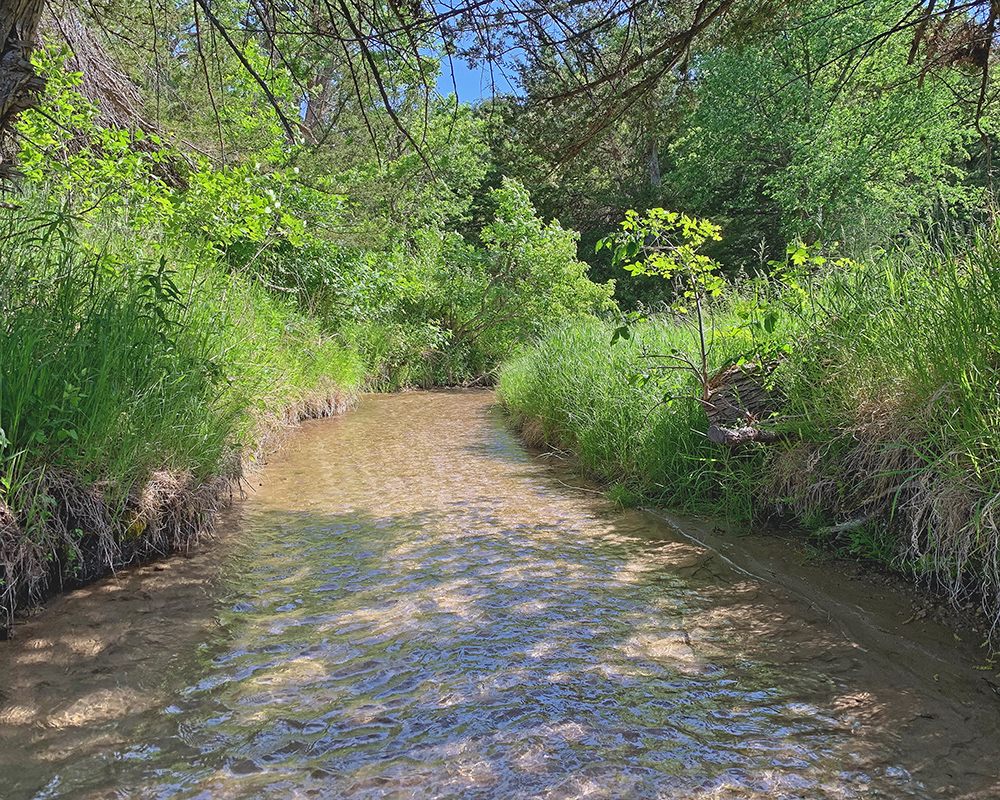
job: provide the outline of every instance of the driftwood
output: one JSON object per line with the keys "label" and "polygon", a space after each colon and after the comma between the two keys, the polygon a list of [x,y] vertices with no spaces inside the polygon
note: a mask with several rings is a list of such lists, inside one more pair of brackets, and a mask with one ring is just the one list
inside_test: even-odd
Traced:
{"label": "driftwood", "polygon": [[766,378],[778,365],[774,364],[763,366],[747,363],[730,365],[718,371],[708,382],[706,388],[707,398],[701,401],[709,421],[708,438],[714,443],[729,447],[736,447],[751,442],[772,443],[785,439],[784,434],[771,430],[763,429],[758,426],[758,419],[766,418],[778,409],[778,399],[765,385]]}

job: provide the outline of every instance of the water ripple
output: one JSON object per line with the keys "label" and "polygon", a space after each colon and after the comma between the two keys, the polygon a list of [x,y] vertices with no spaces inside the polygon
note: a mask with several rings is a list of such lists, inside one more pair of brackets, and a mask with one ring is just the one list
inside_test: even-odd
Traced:
{"label": "water ripple", "polygon": [[566,487],[574,478],[523,452],[488,413],[488,395],[461,393],[378,398],[357,414],[312,430],[293,457],[268,469],[268,484],[247,504],[241,544],[226,566],[225,591],[218,601],[219,633],[201,646],[190,675],[168,677],[178,685],[168,704],[144,717],[136,732],[143,742],[122,747],[113,756],[113,781],[90,760],[67,765],[58,784],[32,796],[53,798],[71,784],[80,798],[475,798],[800,798],[834,800],[937,796],[914,775],[895,726],[905,704],[896,693],[853,683],[854,647],[827,631],[807,625],[763,587],[715,562],[710,553],[670,535],[649,516],[617,511],[591,493]]}

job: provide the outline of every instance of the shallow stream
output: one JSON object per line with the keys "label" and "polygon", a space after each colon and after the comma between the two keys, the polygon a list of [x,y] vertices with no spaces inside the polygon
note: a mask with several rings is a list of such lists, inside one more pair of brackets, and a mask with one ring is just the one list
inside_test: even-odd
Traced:
{"label": "shallow stream", "polygon": [[699,544],[710,532],[694,521],[678,526],[650,513],[617,509],[552,459],[528,453],[506,429],[488,391],[453,391],[372,397],[345,417],[307,425],[286,454],[265,469],[212,548],[134,570],[55,601],[0,646],[0,796],[3,800],[127,798],[568,798],[1000,798],[1000,703],[993,671],[976,671],[962,651],[949,656],[940,641],[921,642],[916,624],[902,629],[903,599],[882,595],[867,607],[805,595],[803,575],[778,576],[759,559],[740,562],[738,541],[723,552]]}

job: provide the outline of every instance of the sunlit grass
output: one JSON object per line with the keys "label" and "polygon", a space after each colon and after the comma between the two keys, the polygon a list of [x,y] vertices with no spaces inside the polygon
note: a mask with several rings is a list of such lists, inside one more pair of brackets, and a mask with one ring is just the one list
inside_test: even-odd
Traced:
{"label": "sunlit grass", "polygon": [[31,212],[0,212],[3,258],[0,262],[0,631],[9,623],[13,604],[41,594],[50,580],[85,569],[92,578],[101,572],[92,559],[102,560],[105,570],[127,552],[160,552],[183,544],[204,529],[221,492],[233,485],[248,458],[275,445],[274,434],[300,418],[341,410],[361,385],[365,369],[356,353],[283,300],[218,267],[212,251],[161,242],[151,230],[147,239],[128,238],[115,222],[78,225],[42,203]]}
{"label": "sunlit grass", "polygon": [[[615,491],[681,507],[706,509],[746,520],[758,512],[793,512],[798,522],[813,525],[815,538],[838,552],[933,576],[957,598],[975,591],[995,620],[1000,618],[1000,319],[1000,243],[994,230],[981,230],[972,240],[932,250],[929,246],[877,258],[867,265],[819,266],[800,276],[795,285],[746,283],[732,289],[713,317],[714,368],[739,357],[778,356],[775,392],[783,404],[779,417],[760,422],[785,432],[786,441],[766,447],[751,445],[734,452],[710,443],[694,377],[684,371],[664,370],[652,382],[637,378],[650,367],[649,353],[669,353],[674,348],[698,354],[688,326],[664,315],[634,326],[632,339],[611,344],[613,325],[592,321],[553,331],[506,363],[499,383],[502,400],[528,439],[573,451],[586,471],[624,488]],[[774,313],[768,334],[749,323]]]}
{"label": "sunlit grass", "polygon": [[[611,344],[613,324],[593,320],[556,330],[508,362],[501,373],[499,395],[520,426],[540,426],[540,439],[548,444],[572,450],[585,470],[609,482],[622,483],[648,499],[686,508],[712,508],[738,514],[738,508],[750,502],[742,480],[733,480],[746,466],[707,440],[704,411],[696,400],[698,385],[692,374],[678,370],[658,370],[659,380],[643,384],[640,378],[657,361],[648,356],[693,344],[690,330],[661,319],[637,325],[631,338]],[[721,363],[737,354],[720,342],[711,355]]]}

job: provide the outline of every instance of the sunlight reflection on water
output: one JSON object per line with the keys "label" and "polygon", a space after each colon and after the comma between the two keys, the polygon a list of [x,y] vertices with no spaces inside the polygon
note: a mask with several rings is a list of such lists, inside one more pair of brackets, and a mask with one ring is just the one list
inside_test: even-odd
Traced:
{"label": "sunlight reflection on water", "polygon": [[62,712],[92,715],[87,725],[115,719],[120,738],[106,750],[51,751],[58,777],[4,798],[809,798],[927,798],[939,795],[911,774],[922,758],[902,736],[902,723],[919,715],[919,701],[890,687],[856,685],[857,647],[805,622],[772,591],[717,562],[708,551],[676,537],[646,514],[617,511],[595,493],[565,485],[575,479],[522,450],[491,413],[488,392],[452,392],[372,398],[354,415],[310,427],[288,458],[269,467],[264,485],[243,508],[243,534],[223,568],[217,632],[199,645],[182,673],[167,673],[152,706],[126,714],[120,703],[142,703],[136,692]]}

